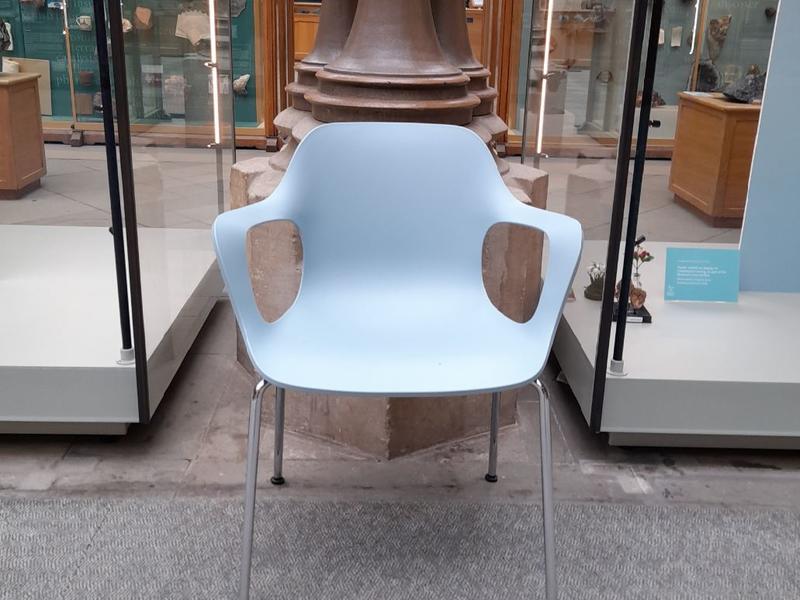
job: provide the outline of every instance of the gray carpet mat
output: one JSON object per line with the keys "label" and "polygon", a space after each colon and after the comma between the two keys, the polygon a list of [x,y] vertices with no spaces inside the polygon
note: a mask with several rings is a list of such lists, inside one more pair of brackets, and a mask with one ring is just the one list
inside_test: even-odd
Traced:
{"label": "gray carpet mat", "polygon": [[[445,502],[411,503],[344,503],[282,499],[258,503],[252,598],[276,600],[381,600],[486,599],[509,600],[542,598],[543,584],[539,507],[535,505]],[[132,500],[7,498],[0,500],[0,599],[235,599],[242,507],[239,501],[198,498],[174,500]],[[573,600],[664,599],[800,599],[800,515],[787,511],[701,507],[560,503],[557,508],[560,598]]]}

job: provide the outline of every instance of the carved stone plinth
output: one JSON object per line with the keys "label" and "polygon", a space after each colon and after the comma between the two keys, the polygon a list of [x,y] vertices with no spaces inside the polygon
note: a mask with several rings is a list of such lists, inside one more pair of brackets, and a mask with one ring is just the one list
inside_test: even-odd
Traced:
{"label": "carved stone plinth", "polygon": [[[485,432],[490,418],[490,395],[439,398],[361,397],[343,397],[324,395],[303,394],[286,391],[285,425],[288,429],[346,445],[380,458],[391,459],[441,443]],[[504,393],[501,400],[501,427],[515,423],[515,409],[518,391]],[[264,405],[264,413],[270,418],[273,403],[267,400]]]}

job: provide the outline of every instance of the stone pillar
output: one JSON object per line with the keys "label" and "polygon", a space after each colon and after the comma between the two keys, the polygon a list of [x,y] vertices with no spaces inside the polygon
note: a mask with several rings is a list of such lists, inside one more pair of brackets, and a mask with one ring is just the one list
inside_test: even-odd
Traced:
{"label": "stone pillar", "polygon": [[326,0],[321,3],[319,24],[313,49],[303,60],[295,64],[296,81],[285,87],[292,97],[292,105],[295,109],[310,112],[312,107],[305,98],[305,94],[317,89],[316,73],[330,62],[336,59],[344,47],[351,29],[356,8],[357,0]]}
{"label": "stone pillar", "polygon": [[493,112],[493,104],[498,92],[487,84],[491,73],[474,56],[469,40],[466,24],[466,10],[465,3],[461,0],[431,0],[431,4],[437,36],[445,56],[450,63],[456,66],[469,77],[468,91],[479,98],[480,103],[473,111],[473,116],[482,116]]}
{"label": "stone pillar", "polygon": [[447,60],[438,41],[429,0],[360,0],[346,45],[337,58],[318,71],[319,89],[306,95],[316,119],[323,122],[350,121],[404,121],[445,123],[464,125],[472,122],[473,110],[481,101],[466,90],[470,78]]}

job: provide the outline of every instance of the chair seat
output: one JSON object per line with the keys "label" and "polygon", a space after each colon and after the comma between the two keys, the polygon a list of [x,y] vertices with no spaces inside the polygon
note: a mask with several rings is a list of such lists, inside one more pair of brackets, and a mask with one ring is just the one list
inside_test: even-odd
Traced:
{"label": "chair seat", "polygon": [[544,366],[547,343],[534,344],[524,326],[511,320],[498,311],[485,295],[423,287],[416,292],[410,291],[388,297],[349,289],[347,293],[316,294],[311,298],[300,297],[295,305],[269,328],[269,335],[254,342],[250,351],[257,369],[266,380],[279,387],[329,393],[406,396],[468,394],[517,387],[536,378]]}

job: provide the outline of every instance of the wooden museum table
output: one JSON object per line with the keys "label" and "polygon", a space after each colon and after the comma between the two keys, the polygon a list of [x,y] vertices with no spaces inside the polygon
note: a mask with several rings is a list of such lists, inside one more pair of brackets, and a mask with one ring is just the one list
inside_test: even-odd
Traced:
{"label": "wooden museum table", "polygon": [[37,82],[39,75],[35,73],[0,73],[0,199],[10,199],[22,197],[26,192],[39,186],[40,179],[46,172],[40,105]]}
{"label": "wooden museum table", "polygon": [[669,186],[678,201],[697,210],[714,226],[739,226],[743,218],[752,159],[761,105],[738,103],[726,100],[722,94],[706,94],[683,92],[679,94],[679,107]]}

